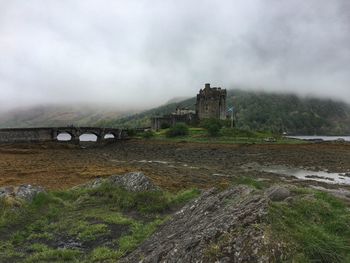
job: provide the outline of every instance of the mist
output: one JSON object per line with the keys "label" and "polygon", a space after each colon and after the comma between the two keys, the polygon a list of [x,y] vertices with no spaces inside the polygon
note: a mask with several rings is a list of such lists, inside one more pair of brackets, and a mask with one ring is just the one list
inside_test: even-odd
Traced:
{"label": "mist", "polygon": [[111,0],[63,0],[57,1],[35,0],[30,1],[10,0],[0,0],[0,107],[8,109],[41,104],[73,104],[80,103],[103,104],[126,109],[146,108],[158,105],[174,97],[193,96],[206,82],[229,89],[244,87],[282,92],[292,92],[300,95],[333,98],[350,102],[350,2],[346,0],[323,1],[315,0],[265,0],[179,1],[156,0],[151,2],[144,0],[115,1]]}

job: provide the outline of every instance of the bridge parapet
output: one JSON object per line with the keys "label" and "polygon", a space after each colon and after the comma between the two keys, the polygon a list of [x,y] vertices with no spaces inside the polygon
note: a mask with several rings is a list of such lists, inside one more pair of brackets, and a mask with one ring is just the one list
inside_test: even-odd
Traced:
{"label": "bridge parapet", "polygon": [[0,129],[0,143],[23,142],[35,142],[52,141],[56,141],[59,134],[64,133],[68,133],[71,137],[71,142],[79,142],[79,137],[84,134],[93,134],[97,136],[97,142],[102,142],[106,134],[112,134],[115,140],[125,140],[128,136],[126,130],[115,128],[86,127],[72,127],[68,126],[66,127],[53,127],[31,128],[16,128]]}

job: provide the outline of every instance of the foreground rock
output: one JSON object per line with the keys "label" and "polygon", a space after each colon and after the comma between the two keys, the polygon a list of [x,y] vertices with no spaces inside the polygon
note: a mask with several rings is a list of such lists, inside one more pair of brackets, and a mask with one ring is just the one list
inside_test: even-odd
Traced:
{"label": "foreground rock", "polygon": [[266,193],[256,194],[253,189],[243,186],[238,186],[222,192],[212,189],[202,194],[202,196],[186,205],[182,210],[178,212],[167,222],[152,236],[133,252],[123,259],[121,262],[140,262],[144,263],[151,262],[269,262],[273,262],[280,258],[278,245],[273,247],[273,244],[266,234],[264,222],[268,211],[269,198]]}
{"label": "foreground rock", "polygon": [[7,199],[11,198],[24,200],[27,201],[32,201],[32,200],[37,194],[45,191],[42,187],[29,185],[22,185],[18,186],[14,186],[2,187],[0,189],[0,198],[4,198]]}
{"label": "foreground rock", "polygon": [[283,201],[292,195],[289,189],[285,187],[276,185],[278,186],[273,186],[266,191],[266,193],[269,199],[273,201]]}
{"label": "foreground rock", "polygon": [[155,191],[160,189],[158,186],[154,185],[152,181],[141,172],[132,172],[122,175],[113,175],[107,178],[100,178],[94,181],[84,185],[81,187],[91,188],[95,188],[100,186],[104,183],[110,184],[116,186],[121,187],[128,191],[134,192],[151,191]]}

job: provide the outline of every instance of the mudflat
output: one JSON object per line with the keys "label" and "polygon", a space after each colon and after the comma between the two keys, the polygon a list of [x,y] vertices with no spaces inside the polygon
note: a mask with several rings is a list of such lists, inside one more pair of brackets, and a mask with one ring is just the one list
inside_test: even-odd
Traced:
{"label": "mudflat", "polygon": [[287,145],[263,144],[239,144],[235,145],[227,144],[163,142],[151,140],[130,140],[102,146],[97,146],[93,144],[83,146],[58,143],[36,144],[17,144],[0,146],[0,186],[26,184],[40,185],[48,189],[66,189],[93,179],[133,171],[142,171],[161,187],[171,191],[192,187],[205,188],[216,187],[225,188],[234,179],[241,176],[253,177],[257,179],[275,181],[287,181],[297,184],[314,184],[334,188],[338,186],[309,181],[301,181],[252,169],[249,164],[270,165],[282,165],[307,169],[318,171],[323,170],[331,172],[350,173],[350,143],[318,143]]}

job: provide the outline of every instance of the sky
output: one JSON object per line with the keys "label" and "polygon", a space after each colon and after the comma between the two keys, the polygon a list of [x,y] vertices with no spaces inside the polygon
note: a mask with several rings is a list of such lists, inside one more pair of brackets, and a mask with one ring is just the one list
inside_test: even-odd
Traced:
{"label": "sky", "polygon": [[263,89],[269,91],[292,92],[305,96],[316,96],[339,99],[350,102],[350,0],[143,0],[0,0],[0,108],[13,108],[40,104],[61,103],[67,104],[80,103],[105,104],[128,108],[146,108],[161,104],[174,97],[193,96],[207,83],[229,89],[241,87],[248,89]]}

